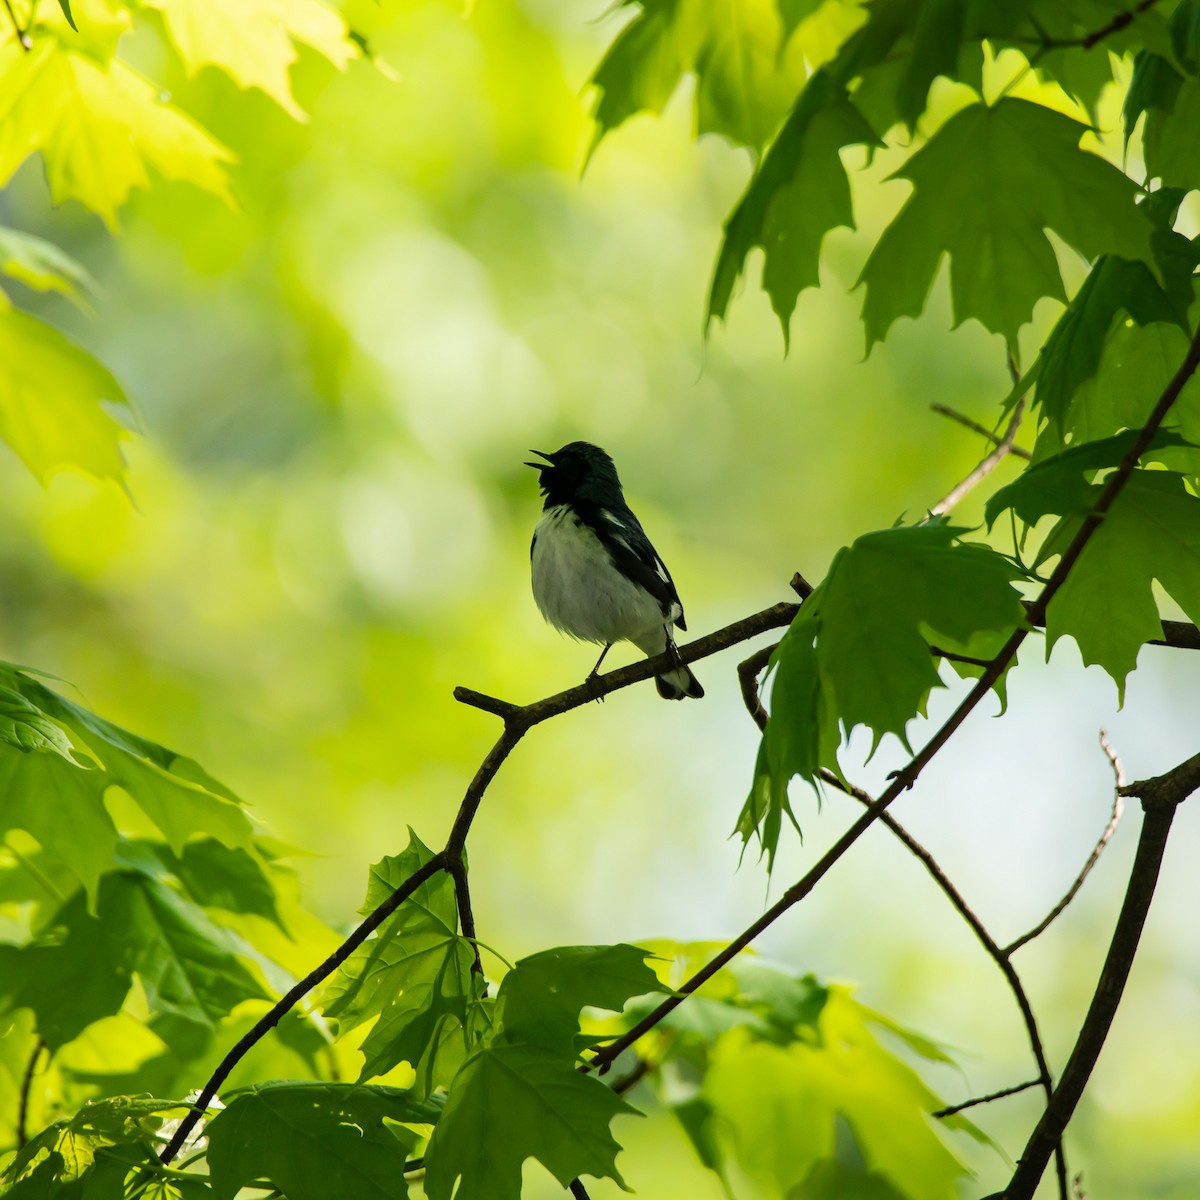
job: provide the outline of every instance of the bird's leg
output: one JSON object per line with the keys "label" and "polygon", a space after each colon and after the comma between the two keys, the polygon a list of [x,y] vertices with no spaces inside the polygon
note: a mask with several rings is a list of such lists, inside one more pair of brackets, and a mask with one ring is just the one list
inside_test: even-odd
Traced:
{"label": "bird's leg", "polygon": [[604,647],[595,665],[587,677],[586,682],[590,682],[598,676],[599,669],[605,657],[614,643],[608,642]]}

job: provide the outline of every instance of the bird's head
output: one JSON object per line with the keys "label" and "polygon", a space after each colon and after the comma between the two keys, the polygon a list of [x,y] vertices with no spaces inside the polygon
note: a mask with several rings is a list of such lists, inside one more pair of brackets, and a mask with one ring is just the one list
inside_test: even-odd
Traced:
{"label": "bird's head", "polygon": [[549,506],[582,500],[608,506],[623,501],[621,486],[613,461],[605,451],[590,443],[580,441],[569,443],[553,453],[531,451],[544,459],[545,463],[531,462],[524,464],[540,471],[539,484]]}

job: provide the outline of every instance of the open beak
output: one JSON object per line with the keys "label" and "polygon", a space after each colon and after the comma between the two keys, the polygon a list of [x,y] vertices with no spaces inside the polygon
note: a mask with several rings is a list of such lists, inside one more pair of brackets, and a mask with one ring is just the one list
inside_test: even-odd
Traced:
{"label": "open beak", "polygon": [[548,453],[536,450],[531,450],[530,452],[543,458],[548,460],[548,463],[527,462],[523,464],[539,470],[545,470],[548,465],[553,465],[553,461]]}

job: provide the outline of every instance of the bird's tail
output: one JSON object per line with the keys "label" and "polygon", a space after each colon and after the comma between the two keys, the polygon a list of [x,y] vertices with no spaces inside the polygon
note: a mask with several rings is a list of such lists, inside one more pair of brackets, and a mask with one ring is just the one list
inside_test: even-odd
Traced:
{"label": "bird's tail", "polygon": [[686,697],[701,698],[704,694],[704,689],[691,670],[682,664],[677,668],[656,677],[656,684],[659,695],[664,699],[680,700]]}
{"label": "bird's tail", "polygon": [[690,669],[681,661],[669,628],[664,625],[632,640],[647,656],[653,658],[665,652],[671,656],[675,665],[655,678],[659,695],[665,699],[680,700],[686,697],[701,698],[704,694],[704,689]]}

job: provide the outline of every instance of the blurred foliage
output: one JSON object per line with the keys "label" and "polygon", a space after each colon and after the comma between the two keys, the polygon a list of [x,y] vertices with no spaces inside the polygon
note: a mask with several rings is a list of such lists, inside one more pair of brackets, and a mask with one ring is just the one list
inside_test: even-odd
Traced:
{"label": "blurred foliage", "polygon": [[[859,758],[856,741],[907,744],[943,679],[928,646],[985,657],[1021,619],[1016,590],[1060,550],[1181,359],[1194,327],[1196,4],[1160,2],[1121,22],[1124,4],[886,0],[648,0],[609,7],[538,0],[344,0],[11,0],[0,28],[0,434],[23,463],[2,478],[0,652],[72,682],[5,665],[0,683],[0,1149],[11,1196],[226,1195],[265,1180],[287,1195],[389,1194],[420,1155],[430,1196],[553,1194],[579,1172],[661,1195],[940,1197],[1006,1165],[966,1122],[930,1122],[941,1103],[921,1077],[949,1065],[946,1053],[811,973],[742,957],[641,1043],[654,1070],[634,1096],[659,1141],[673,1118],[694,1151],[696,1175],[617,1116],[631,1108],[574,1061],[646,1012],[644,995],[677,985],[713,948],[657,943],[560,946],[626,937],[629,923],[733,928],[762,905],[755,879],[726,907],[711,846],[734,821],[755,750],[731,673],[702,709],[669,724],[648,688],[547,729],[494,787],[474,835],[473,884],[485,940],[522,959],[486,997],[445,875],[405,902],[316,999],[295,1009],[237,1065],[206,1132],[208,1176],[162,1170],[156,1156],[189,1095],[264,1011],[336,945],[369,860],[368,908],[430,854],[412,830],[444,826],[484,747],[479,718],[452,705],[455,682],[518,698],[573,683],[589,663],[541,629],[527,594],[526,552],[538,501],[520,464],[528,447],[585,436],[612,450],[701,630],[777,600],[794,568],[825,580],[775,654],[769,726],[737,833],[788,863],[789,781]],[[1152,457],[1050,611],[1048,642],[1067,635],[1123,687],[1142,643],[1161,630],[1155,583],[1197,616],[1193,384]],[[918,518],[985,451],[923,407],[938,400],[994,426],[1031,386],[1039,461],[987,507],[972,495],[948,525]],[[1086,1154],[1109,1172],[1094,1195],[1133,1196],[1149,1169],[1115,1152],[1104,1112],[1083,1109]],[[1165,1122],[1154,1194],[1184,1196],[1188,1134]],[[1005,339],[1035,364],[1015,390],[1005,368]],[[738,286],[761,263],[763,294]]]}

